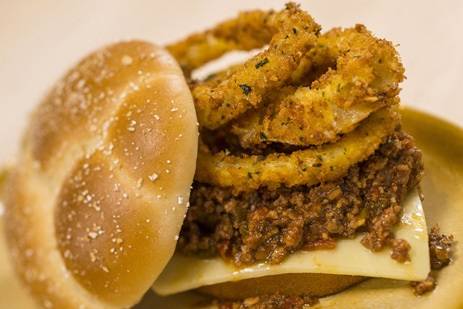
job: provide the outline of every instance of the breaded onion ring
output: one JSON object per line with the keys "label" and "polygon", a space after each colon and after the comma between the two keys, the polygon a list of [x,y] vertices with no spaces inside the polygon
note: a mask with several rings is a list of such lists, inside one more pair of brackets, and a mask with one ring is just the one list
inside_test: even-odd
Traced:
{"label": "breaded onion ring", "polygon": [[339,134],[347,133],[354,129],[357,124],[373,112],[385,106],[397,103],[397,99],[389,99],[397,96],[399,89],[398,84],[404,79],[404,70],[395,49],[390,42],[373,37],[363,25],[357,25],[356,27],[343,30],[338,28],[333,29],[319,38],[316,45],[311,49],[292,78],[301,79],[310,71],[329,66],[331,62],[336,65],[336,69],[330,69],[319,78],[312,83],[311,87],[301,87],[286,97],[269,103],[264,110],[255,111],[259,116],[248,116],[238,120],[233,126],[232,132],[240,138],[243,147],[249,147],[264,142],[280,142],[295,145],[317,145],[335,141]]}
{"label": "breaded onion ring", "polygon": [[194,34],[178,42],[165,46],[168,50],[177,60],[187,75],[208,62],[218,58],[230,51],[237,50],[249,51],[263,46],[271,40],[273,34],[273,30],[270,21],[277,14],[271,10],[269,11],[255,10],[251,11],[241,12],[236,18],[228,20],[219,24],[213,28],[200,33]]}
{"label": "breaded onion ring", "polygon": [[317,147],[293,152],[289,155],[281,153],[273,153],[265,157],[254,155],[233,156],[222,151],[213,155],[204,144],[201,145],[198,157],[196,179],[197,181],[225,187],[232,187],[238,191],[254,190],[262,186],[270,187],[304,185],[313,185],[321,182],[337,179],[345,175],[350,166],[365,159],[375,151],[388,135],[392,133],[399,123],[399,116],[396,108],[386,108],[371,114],[358,128],[342,137],[338,142],[327,144]]}
{"label": "breaded onion ring", "polygon": [[179,43],[168,46],[169,50],[188,71],[233,49],[242,49],[246,50],[263,46],[269,42],[269,47],[265,50],[241,65],[226,79],[215,85],[207,83],[199,84],[193,87],[192,91],[200,124],[209,129],[215,129],[240,115],[250,108],[261,105],[265,94],[282,86],[290,77],[299,64],[301,59],[314,44],[320,28],[307,13],[299,9],[297,5],[289,3],[283,11],[276,13],[271,11],[266,13],[260,12],[243,13],[236,19],[221,24],[215,28],[202,34],[197,34]]}

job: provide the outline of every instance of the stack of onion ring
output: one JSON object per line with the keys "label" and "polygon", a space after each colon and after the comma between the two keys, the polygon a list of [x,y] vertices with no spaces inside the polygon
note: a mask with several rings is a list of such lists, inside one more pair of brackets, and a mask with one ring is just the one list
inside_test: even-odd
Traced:
{"label": "stack of onion ring", "polygon": [[[200,124],[208,129],[215,129],[235,118],[251,108],[257,108],[262,105],[265,93],[279,88],[285,84],[299,64],[304,55],[314,46],[320,28],[309,15],[293,4],[288,4],[285,10],[276,13],[272,11],[266,12],[257,11],[249,13],[243,13],[236,19],[220,24],[215,28],[204,33],[194,35],[179,43],[168,46],[168,50],[172,53],[187,72],[233,49],[247,50],[269,45],[266,50],[241,65],[226,79],[217,84],[201,83],[193,87],[192,91]],[[200,53],[204,49],[208,53]]]}
{"label": "stack of onion ring", "polygon": [[[267,11],[254,11],[240,14],[237,18],[222,23],[212,29],[191,36],[167,47],[180,63],[189,78],[192,71],[232,50],[249,50],[262,47],[268,44],[268,48],[241,64],[233,66],[205,80],[192,82],[191,86],[202,134],[222,134],[230,144],[237,140],[241,151],[230,153],[227,149],[212,151],[203,138],[199,151],[196,181],[224,187],[231,187],[237,191],[254,190],[262,186],[273,188],[281,186],[311,185],[343,177],[351,166],[369,157],[398,126],[400,122],[397,110],[399,86],[404,77],[404,70],[396,51],[390,42],[375,38],[362,24],[346,29],[336,28],[320,36],[320,26],[295,4],[290,3],[281,12]],[[293,147],[291,151],[274,151],[274,145]],[[253,149],[268,149],[263,153],[253,153]]]}

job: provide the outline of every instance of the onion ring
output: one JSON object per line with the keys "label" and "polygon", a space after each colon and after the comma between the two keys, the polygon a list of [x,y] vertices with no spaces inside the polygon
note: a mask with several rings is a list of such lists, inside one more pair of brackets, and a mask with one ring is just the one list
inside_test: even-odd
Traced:
{"label": "onion ring", "polygon": [[175,57],[186,74],[187,75],[208,62],[218,58],[230,51],[237,50],[249,51],[253,49],[260,48],[270,41],[272,36],[272,25],[268,22],[277,14],[273,11],[266,11],[256,10],[254,11],[242,12],[235,18],[221,23],[211,29],[200,33],[194,34],[181,41],[166,46],[167,50]]}
{"label": "onion ring", "polygon": [[[204,83],[193,86],[192,93],[195,100],[199,122],[203,126],[209,129],[215,129],[242,114],[251,107],[256,108],[262,104],[264,95],[270,91],[281,87],[290,78],[304,56],[315,43],[320,28],[307,13],[299,9],[297,5],[289,3],[283,11],[275,13],[271,11],[266,13],[256,11],[248,14],[244,13],[237,18],[221,24],[215,28],[202,34],[197,34],[179,43],[168,46],[169,50],[188,71],[233,49],[247,49],[261,47],[269,42],[269,48],[242,64],[227,78],[216,85]],[[243,35],[248,32],[252,34]]]}
{"label": "onion ring", "polygon": [[300,87],[293,93],[284,98],[271,102],[262,110],[254,111],[260,116],[248,116],[237,120],[231,131],[240,138],[242,146],[248,148],[263,142],[280,142],[295,145],[316,145],[336,141],[338,135],[349,132],[355,128],[357,124],[373,112],[385,106],[389,106],[397,103],[397,99],[389,99],[395,97],[399,90],[398,85],[404,78],[404,70],[395,50],[390,42],[374,38],[362,24],[355,27],[343,30],[336,28],[321,36],[314,47],[310,50],[293,76],[293,79],[301,79],[314,68],[327,67],[331,64],[336,64],[336,69],[330,69],[319,78],[312,83],[311,87]]}
{"label": "onion ring", "polygon": [[351,165],[366,159],[375,151],[388,135],[394,131],[399,123],[399,116],[396,108],[385,108],[374,113],[363,122],[358,128],[342,137],[338,142],[327,144],[317,147],[293,152],[288,155],[280,153],[274,153],[265,157],[254,155],[232,156],[223,151],[213,154],[208,150],[206,144],[201,144],[199,152],[195,180],[223,187],[232,187],[238,191],[245,191],[254,190],[262,186],[274,188],[284,185],[289,187],[299,185],[314,185],[324,181],[334,180],[345,175]]}

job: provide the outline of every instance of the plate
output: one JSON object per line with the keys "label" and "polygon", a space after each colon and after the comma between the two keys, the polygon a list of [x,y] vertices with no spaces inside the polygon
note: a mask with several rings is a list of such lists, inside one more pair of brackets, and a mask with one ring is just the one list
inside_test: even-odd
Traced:
{"label": "plate", "polygon": [[[457,242],[455,246],[454,258],[451,264],[438,273],[438,286],[433,292],[419,297],[414,296],[407,282],[382,279],[371,279],[341,293],[321,299],[320,304],[312,308],[450,308],[459,308],[463,307],[463,246],[459,245],[463,240],[463,129],[436,117],[411,108],[407,107],[402,109],[404,130],[414,136],[420,149],[424,152],[425,174],[422,185],[425,196],[424,206],[429,228],[438,223],[442,232],[446,234],[453,234]],[[34,308],[33,302],[16,279],[8,262],[3,236],[1,234],[0,249],[0,308]],[[184,308],[193,307],[198,308],[198,303],[204,301],[199,295],[190,292],[165,298],[159,297],[150,291],[145,296],[136,309],[159,308]],[[381,299],[381,303],[377,303],[377,299]]]}

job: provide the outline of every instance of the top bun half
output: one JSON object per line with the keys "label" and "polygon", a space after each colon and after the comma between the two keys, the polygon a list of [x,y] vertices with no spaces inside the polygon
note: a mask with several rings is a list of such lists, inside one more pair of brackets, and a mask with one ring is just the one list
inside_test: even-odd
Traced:
{"label": "top bun half", "polygon": [[7,239],[16,269],[25,284],[44,307],[65,308],[102,308],[127,307],[136,303],[149,288],[172,256],[187,206],[195,169],[198,137],[197,121],[192,97],[182,72],[174,59],[162,48],[140,41],[131,41],[112,45],[97,51],[84,59],[61,79],[34,112],[23,140],[17,164],[7,182],[5,223]]}

